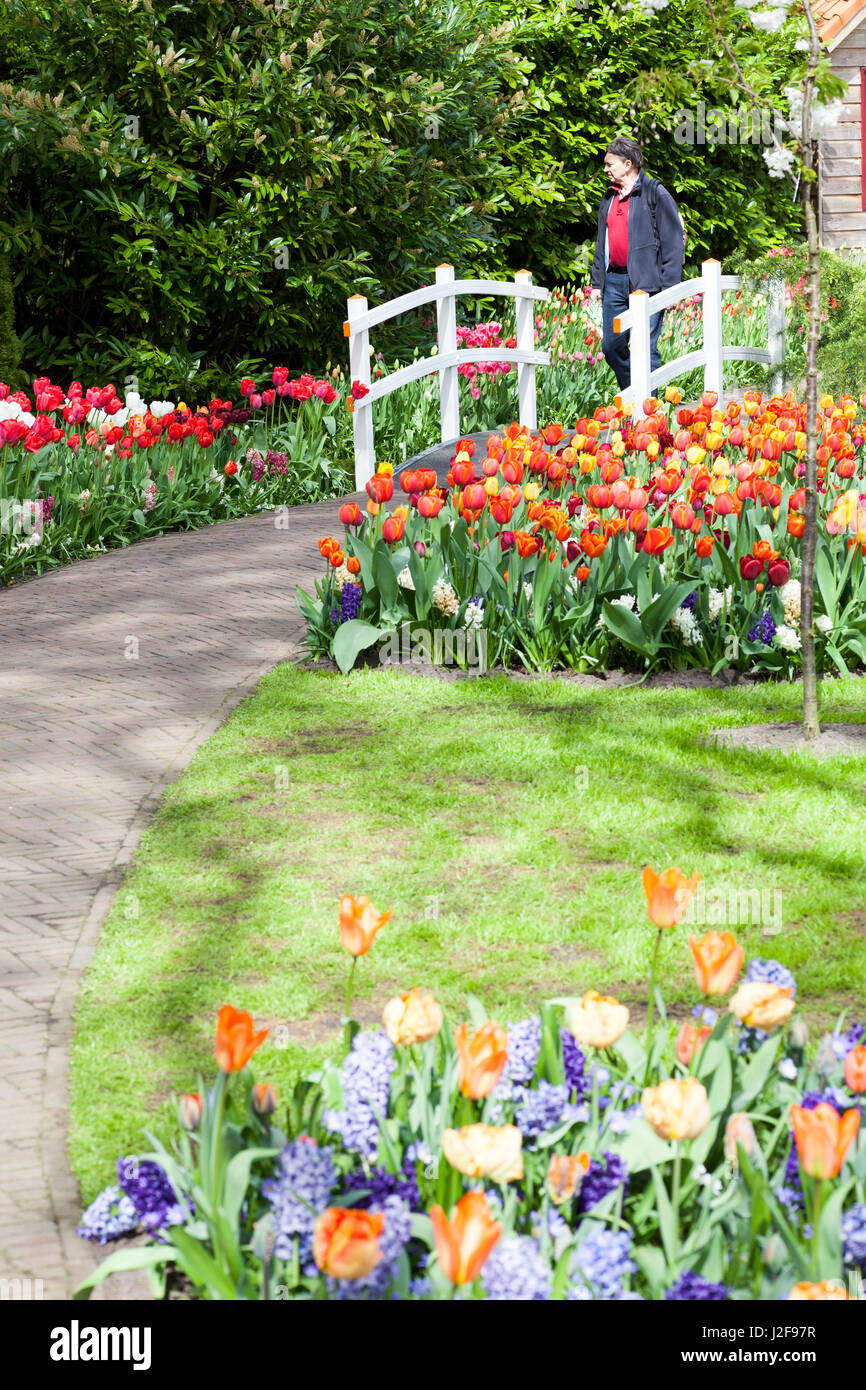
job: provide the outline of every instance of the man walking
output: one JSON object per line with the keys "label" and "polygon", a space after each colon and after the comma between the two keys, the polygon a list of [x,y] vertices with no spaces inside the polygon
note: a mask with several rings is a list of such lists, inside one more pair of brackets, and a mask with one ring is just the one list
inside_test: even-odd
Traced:
{"label": "man walking", "polygon": [[[664,186],[643,173],[641,149],[635,140],[621,135],[610,142],[605,153],[604,168],[611,182],[599,207],[597,240],[591,275],[592,299],[601,298],[603,327],[602,350],[617,379],[621,391],[630,386],[629,333],[613,334],[613,318],[627,311],[629,292],[640,289],[652,294],[681,282],[684,253],[684,231],[676,202]],[[651,371],[662,365],[658,344],[664,310],[650,316]]]}

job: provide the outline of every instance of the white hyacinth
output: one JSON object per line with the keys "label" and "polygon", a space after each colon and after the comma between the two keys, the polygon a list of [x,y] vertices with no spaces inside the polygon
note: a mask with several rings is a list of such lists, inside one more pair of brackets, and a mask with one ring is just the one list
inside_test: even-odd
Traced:
{"label": "white hyacinth", "polygon": [[713,588],[709,589],[708,604],[709,618],[711,622],[715,622],[724,608],[730,608],[732,599],[733,586],[729,585],[724,591]]}
{"label": "white hyacinth", "polygon": [[341,589],[344,584],[355,582],[355,576],[353,576],[344,561],[334,572],[334,578],[337,584]]}
{"label": "white hyacinth", "polygon": [[532,602],[533,592],[533,586],[531,582],[525,580],[523,587],[524,595],[528,602]]}
{"label": "white hyacinth", "polygon": [[482,625],[484,613],[484,607],[483,600],[479,599],[470,599],[467,604],[464,616],[463,625],[464,629],[479,629]]}
{"label": "white hyacinth", "polygon": [[796,651],[800,649],[801,645],[801,641],[800,634],[794,629],[784,624],[776,627],[775,637],[779,645],[783,650],[790,651]]}
{"label": "white hyacinth", "polygon": [[691,609],[679,607],[673,614],[671,620],[672,625],[677,629],[684,643],[688,646],[700,645],[701,641],[700,628]]}
{"label": "white hyacinth", "polygon": [[631,611],[634,611],[636,603],[635,595],[627,594],[618,598],[611,600],[612,604],[625,607]]}
{"label": "white hyacinth", "polygon": [[397,577],[398,586],[410,590],[414,591],[416,586],[412,577],[410,569],[407,565],[400,572]]}
{"label": "white hyacinth", "polygon": [[815,626],[821,631],[826,633],[832,631],[834,625],[832,619],[826,615],[820,615],[815,618]]}
{"label": "white hyacinth", "polygon": [[799,580],[790,578],[779,588],[779,596],[783,604],[795,603],[799,605],[801,602],[801,585]]}
{"label": "white hyacinth", "polygon": [[455,615],[459,609],[459,602],[456,591],[452,585],[447,581],[439,578],[434,586],[432,595],[434,604],[439,610],[448,615]]}

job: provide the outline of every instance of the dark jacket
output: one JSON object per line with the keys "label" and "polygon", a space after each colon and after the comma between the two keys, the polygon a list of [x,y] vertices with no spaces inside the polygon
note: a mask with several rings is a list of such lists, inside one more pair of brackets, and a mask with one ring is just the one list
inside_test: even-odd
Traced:
{"label": "dark jacket", "polygon": [[[683,228],[676,203],[666,188],[662,184],[657,185],[655,213],[659,242],[659,253],[657,258],[651,217],[647,204],[644,173],[641,169],[630,193],[628,216],[628,259],[629,291],[642,290],[652,294],[681,282],[684,255]],[[607,218],[611,199],[616,191],[611,185],[605,192],[599,208],[597,240],[591,275],[591,286],[603,291],[608,260],[607,241]]]}

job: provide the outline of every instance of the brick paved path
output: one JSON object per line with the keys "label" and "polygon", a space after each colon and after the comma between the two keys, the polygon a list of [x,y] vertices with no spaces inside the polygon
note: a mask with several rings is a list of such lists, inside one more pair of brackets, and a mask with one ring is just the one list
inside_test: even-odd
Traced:
{"label": "brick paved path", "polygon": [[[65,1148],[67,1060],[76,992],[112,897],[164,787],[184,769],[194,752],[267,670],[301,651],[302,623],[293,598],[297,584],[309,589],[321,566],[314,540],[338,527],[336,501],[291,510],[285,530],[268,514],[141,542],[0,591],[0,871],[3,883],[0,924],[0,1278],[40,1279],[45,1299],[65,1299],[104,1254],[74,1234],[81,1207]],[[147,1297],[147,1281],[138,1275],[104,1286],[110,1296]]]}

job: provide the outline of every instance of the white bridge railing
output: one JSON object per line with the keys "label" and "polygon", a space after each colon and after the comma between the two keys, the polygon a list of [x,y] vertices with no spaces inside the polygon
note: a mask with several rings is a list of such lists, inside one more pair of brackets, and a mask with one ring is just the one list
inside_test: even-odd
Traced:
{"label": "white bridge railing", "polygon": [[[549,290],[533,285],[529,271],[517,271],[513,281],[455,280],[453,266],[446,264],[436,268],[436,284],[405,294],[371,310],[365,297],[356,294],[347,300],[348,317],[344,324],[344,335],[349,338],[350,378],[369,387],[368,393],[354,403],[353,422],[356,488],[361,491],[376,469],[372,404],[411,381],[436,372],[439,376],[441,441],[447,443],[460,437],[459,365],[489,361],[515,362],[517,366],[519,421],[533,431],[537,428],[535,366],[550,364],[549,352],[535,349],[533,301],[547,301]],[[369,330],[397,315],[436,301],[438,354],[415,361],[372,383]],[[498,295],[516,298],[516,347],[458,348],[456,296],[470,294]]]}
{"label": "white bridge railing", "polygon": [[[784,280],[773,278],[768,284],[768,344],[766,348],[722,345],[722,291],[740,289],[742,277],[721,275],[721,262],[712,259],[702,262],[700,277],[686,281],[652,295],[644,291],[635,291],[629,294],[629,311],[613,320],[614,333],[630,331],[630,384],[627,397],[634,404],[634,418],[643,418],[643,400],[658,395],[658,388],[682,373],[696,367],[704,366],[704,390],[715,390],[721,402],[723,396],[723,362],[731,360],[749,360],[769,365],[774,371],[772,387],[774,393],[783,389],[782,367],[785,350],[785,313]],[[701,347],[663,364],[653,372],[650,365],[650,318],[657,312],[697,294],[702,295],[703,342]]]}
{"label": "white bridge railing", "polygon": [[[436,372],[439,377],[441,442],[446,443],[460,437],[459,365],[487,361],[505,361],[517,363],[519,421],[533,432],[537,427],[535,367],[550,364],[550,352],[535,349],[533,301],[547,301],[550,291],[533,283],[529,271],[516,272],[513,281],[455,280],[453,265],[437,266],[435,284],[406,294],[370,310],[363,295],[348,298],[344,334],[349,340],[350,378],[368,387],[368,393],[354,403],[353,423],[356,488],[362,491],[376,469],[372,406],[378,400],[414,380]],[[784,280],[775,278],[768,283],[768,347],[722,346],[722,291],[740,289],[741,277],[721,275],[721,263],[712,259],[702,262],[701,275],[650,296],[644,290],[630,293],[628,311],[614,320],[614,332],[630,331],[631,382],[627,392],[636,419],[643,417],[643,400],[657,394],[659,387],[692,368],[704,366],[704,389],[723,397],[723,362],[731,360],[750,360],[768,365],[774,370],[773,391],[781,391],[785,341]],[[397,315],[435,301],[439,351],[372,382],[369,330]],[[516,298],[516,348],[458,348],[456,299],[467,294],[499,295]],[[650,319],[653,314],[699,293],[702,297],[703,346],[650,370]]]}

